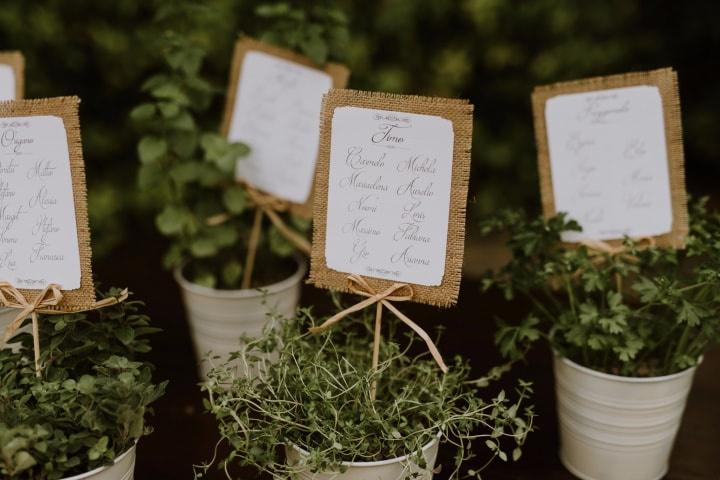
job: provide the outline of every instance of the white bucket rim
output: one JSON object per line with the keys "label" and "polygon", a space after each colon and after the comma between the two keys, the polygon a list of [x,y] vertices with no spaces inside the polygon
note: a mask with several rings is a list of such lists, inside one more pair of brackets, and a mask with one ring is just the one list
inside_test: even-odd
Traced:
{"label": "white bucket rim", "polygon": [[262,296],[266,294],[272,294],[286,289],[298,283],[304,276],[307,270],[307,262],[304,257],[295,254],[293,257],[297,264],[297,269],[294,274],[278,282],[269,285],[251,289],[246,289],[224,290],[211,288],[196,284],[185,278],[182,272],[187,263],[187,261],[173,268],[173,275],[177,283],[184,289],[192,293],[209,297],[227,299],[249,298]]}
{"label": "white bucket rim", "polygon": [[[341,466],[357,468],[367,468],[378,467],[407,461],[410,455],[403,455],[403,456],[385,460],[366,462],[345,461],[341,462]],[[421,449],[422,453],[424,453],[435,446],[440,440],[442,435],[442,431],[439,431],[436,436]],[[304,456],[309,456],[309,452],[294,444],[288,445]]]}
{"label": "white bucket rim", "polygon": [[122,461],[136,449],[137,445],[137,440],[133,446],[132,446],[119,456],[113,461],[113,465],[110,465],[99,467],[91,471],[85,473],[70,477],[64,477],[60,480],[80,480],[88,478],[110,468],[115,465]]}
{"label": "white bucket rim", "polygon": [[669,375],[649,377],[632,377],[616,375],[598,371],[581,365],[554,351],[554,357],[569,366],[569,367],[595,377],[624,383],[658,383],[673,380],[693,373],[698,366],[702,363],[703,357],[699,357],[697,365]]}

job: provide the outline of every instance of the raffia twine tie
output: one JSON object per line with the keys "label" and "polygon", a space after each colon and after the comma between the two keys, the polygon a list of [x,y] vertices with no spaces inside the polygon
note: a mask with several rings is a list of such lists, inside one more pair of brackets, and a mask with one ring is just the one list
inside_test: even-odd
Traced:
{"label": "raffia twine tie", "polygon": [[351,293],[366,297],[366,299],[332,316],[322,324],[309,329],[310,333],[317,334],[327,330],[347,316],[375,304],[380,304],[392,312],[404,323],[408,326],[425,341],[428,349],[444,374],[449,370],[438,349],[428,334],[418,325],[396,308],[391,302],[399,302],[410,301],[415,293],[410,285],[402,283],[395,283],[382,292],[375,292],[364,278],[355,274],[347,276]]}
{"label": "raffia twine tie", "polygon": [[[595,256],[600,262],[604,261],[603,253],[613,257],[621,257],[626,260],[634,263],[639,260],[637,256],[628,253],[627,247],[623,244],[615,245],[599,240],[585,239],[580,241],[580,244],[586,247],[591,255]],[[656,246],[656,241],[654,237],[639,237],[630,239],[636,244],[643,245],[647,248],[651,248]]]}
{"label": "raffia twine tie", "polygon": [[0,302],[3,306],[20,310],[12,322],[7,326],[0,344],[1,349],[15,335],[26,318],[30,315],[32,322],[32,329],[35,369],[37,378],[41,376],[40,354],[40,343],[38,319],[38,313],[60,315],[94,310],[122,302],[128,298],[128,290],[124,289],[118,297],[109,297],[96,302],[90,307],[85,309],[68,311],[56,309],[63,298],[63,294],[58,285],[50,284],[38,294],[32,302],[28,301],[20,291],[8,282],[0,282]]}
{"label": "raffia twine tie", "polygon": [[278,212],[283,212],[288,211],[290,207],[289,203],[272,195],[265,194],[248,185],[246,188],[251,201],[256,207],[266,214],[278,231],[282,235],[299,250],[307,255],[311,254],[311,246],[309,241],[304,237],[288,226],[278,214]]}

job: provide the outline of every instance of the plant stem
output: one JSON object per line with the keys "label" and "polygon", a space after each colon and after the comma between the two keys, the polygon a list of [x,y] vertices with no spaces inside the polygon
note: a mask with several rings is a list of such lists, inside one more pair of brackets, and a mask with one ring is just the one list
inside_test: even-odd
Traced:
{"label": "plant stem", "polygon": [[[377,370],[379,363],[379,354],[381,338],[382,312],[383,307],[382,302],[378,302],[376,306],[376,313],[374,335],[372,363],[373,376]],[[377,391],[377,380],[376,376],[373,380],[371,388],[371,399],[374,403],[376,399]]]}
{"label": "plant stem", "polygon": [[249,240],[248,249],[241,287],[243,289],[249,289],[251,285],[252,274],[253,272],[256,255],[261,233],[263,214],[263,209],[258,207],[255,212],[254,221]]}

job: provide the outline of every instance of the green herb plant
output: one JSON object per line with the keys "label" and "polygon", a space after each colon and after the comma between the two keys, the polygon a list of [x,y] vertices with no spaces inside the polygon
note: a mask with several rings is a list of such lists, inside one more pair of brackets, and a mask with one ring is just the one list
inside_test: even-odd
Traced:
{"label": "green herb plant", "polygon": [[[249,153],[248,145],[232,143],[218,133],[218,97],[225,91],[213,85],[203,76],[203,62],[213,44],[206,33],[216,20],[210,5],[172,1],[159,2],[156,21],[166,26],[158,47],[163,55],[164,69],[147,80],[142,88],[151,99],[132,110],[131,117],[143,136],[138,145],[140,188],[154,199],[151,203],[160,207],[156,219],[157,229],[172,241],[164,260],[167,268],[178,267],[190,261],[184,273],[194,283],[213,288],[235,289],[240,287],[254,212],[246,191],[234,178],[236,162]],[[347,36],[345,18],[335,9],[320,6],[292,7],[286,3],[260,4],[257,9],[258,20],[268,24],[267,33],[263,38],[300,51],[323,63],[340,49]],[[256,263],[265,267],[253,277],[256,285],[266,285],[292,272],[290,258],[296,249],[271,224],[263,228]],[[287,212],[287,223],[302,232],[307,232],[310,222]]]}
{"label": "green herb plant", "polygon": [[[486,378],[472,379],[468,361],[456,357],[447,374],[442,374],[428,354],[411,355],[415,342],[409,333],[403,347],[392,339],[397,324],[389,321],[391,333],[383,339],[378,370],[371,369],[370,318],[345,319],[343,327],[318,335],[307,334],[307,328],[315,323],[312,315],[306,310],[300,311],[295,320],[274,319],[259,339],[244,338],[239,349],[228,362],[212,369],[203,388],[207,393],[206,408],[218,421],[221,438],[231,450],[220,462],[216,457],[207,464],[196,467],[196,478],[202,478],[214,462],[227,471],[234,464],[252,467],[277,479],[293,478],[300,468],[309,468],[315,472],[336,472],[345,470],[342,461],[365,462],[391,459],[406,455],[419,466],[426,467],[420,450],[440,434],[441,441],[454,449],[453,466],[446,478],[480,478],[480,469],[461,472],[462,463],[479,454],[478,443],[488,450],[488,463],[497,456],[504,461],[520,458],[521,448],[533,424],[532,406],[525,406],[532,386],[521,381],[517,389],[517,400],[511,401],[503,390],[492,398],[481,390],[505,371],[506,367],[495,367]],[[309,453],[303,467],[287,465],[282,445],[298,447]],[[374,381],[378,384],[377,398],[373,402],[371,392]]]}
{"label": "green herb plant", "polygon": [[[17,352],[7,348],[0,351],[0,473],[3,479],[36,480],[53,480],[84,473],[111,463],[143,436],[152,432],[144,420],[153,410],[148,406],[164,393],[166,382],[154,384],[151,377],[152,366],[136,357],[150,350],[148,335],[158,331],[140,311],[142,302],[128,300],[123,303],[91,312],[66,315],[41,315],[39,322],[43,375],[40,379],[35,376],[32,337],[27,333],[18,334],[13,340],[21,343]],[[119,289],[110,289],[106,296],[119,296]]]}
{"label": "green herb plant", "polygon": [[496,342],[505,356],[515,359],[522,357],[529,345],[544,337],[558,354],[594,370],[623,376],[644,377],[671,374],[697,365],[704,352],[720,339],[720,319],[717,314],[720,307],[720,214],[707,208],[707,199],[700,199],[690,204],[690,230],[684,249],[663,248],[628,238],[624,240],[624,252],[617,254],[599,252],[582,245],[571,247],[561,241],[562,231],[581,231],[580,225],[561,214],[549,219],[529,219],[519,211],[506,211],[482,224],[484,234],[501,233],[508,235],[507,245],[512,253],[513,259],[498,272],[488,274],[483,285],[484,289],[498,288],[510,299],[523,296],[531,305],[530,313],[517,324],[500,321]]}

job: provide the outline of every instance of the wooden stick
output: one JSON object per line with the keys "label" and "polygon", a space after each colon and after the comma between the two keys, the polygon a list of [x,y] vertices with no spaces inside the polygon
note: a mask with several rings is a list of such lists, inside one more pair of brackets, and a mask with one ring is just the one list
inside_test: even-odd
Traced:
{"label": "wooden stick", "polygon": [[34,310],[31,315],[32,321],[33,340],[34,346],[34,354],[36,377],[41,378],[40,355],[39,332],[38,315]]}
{"label": "wooden stick", "polygon": [[249,289],[251,286],[251,282],[257,250],[260,239],[263,215],[263,208],[257,208],[255,214],[253,225],[250,236],[247,254],[241,287],[243,289]]}
{"label": "wooden stick", "polygon": [[[379,301],[376,306],[376,314],[374,334],[373,354],[372,361],[372,369],[373,373],[376,372],[379,364],[379,356],[381,336],[382,314],[383,304]],[[371,388],[371,400],[375,402],[377,394],[377,377],[373,381]]]}

